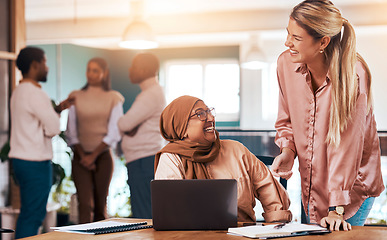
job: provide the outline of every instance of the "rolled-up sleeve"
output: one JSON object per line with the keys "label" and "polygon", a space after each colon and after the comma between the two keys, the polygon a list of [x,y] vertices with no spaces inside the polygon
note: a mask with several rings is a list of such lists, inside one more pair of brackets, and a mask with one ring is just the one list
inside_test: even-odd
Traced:
{"label": "rolled-up sleeve", "polygon": [[113,108],[111,112],[108,124],[108,128],[107,135],[103,138],[103,142],[110,146],[110,147],[115,148],[117,144],[121,139],[121,133],[118,127],[118,121],[123,115],[123,106],[122,102],[118,102]]}
{"label": "rolled-up sleeve", "polygon": [[266,222],[290,222],[292,219],[292,214],[290,210],[288,210],[290,205],[290,200],[288,195],[286,191],[280,183],[274,178],[269,170],[264,163],[255,158],[252,154],[250,157],[255,163],[251,167],[253,171],[251,175],[254,188],[254,194],[256,198],[260,201],[264,210],[263,216]]}
{"label": "rolled-up sleeve", "polygon": [[65,133],[66,137],[66,141],[69,147],[77,144],[79,144],[78,134],[77,127],[77,121],[76,110],[74,105],[72,105],[69,109],[68,115],[68,119],[67,126]]}

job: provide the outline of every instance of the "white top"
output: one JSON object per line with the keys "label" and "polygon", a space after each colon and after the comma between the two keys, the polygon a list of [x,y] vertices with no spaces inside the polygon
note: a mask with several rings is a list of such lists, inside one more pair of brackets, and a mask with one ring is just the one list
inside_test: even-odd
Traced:
{"label": "white top", "polygon": [[133,137],[123,133],[122,143],[121,146],[127,163],[142,158],[154,155],[165,145],[165,142],[161,135],[159,125],[161,113],[164,109],[166,105],[166,101],[162,87],[154,80],[154,83],[142,90],[142,91],[136,98],[131,107],[124,116],[119,119],[118,124],[119,129],[123,132],[128,132],[139,126],[137,132]]}
{"label": "white top", "polygon": [[56,113],[48,96],[39,86],[25,80],[27,82],[22,82],[12,93],[10,105],[11,117],[11,127],[10,148],[9,157],[32,161],[38,161],[51,160],[53,156],[51,138],[60,133],[60,124],[59,115]]}
{"label": "white top", "polygon": [[[108,130],[102,141],[106,144],[115,149],[117,144],[121,139],[121,134],[117,126],[117,121],[123,114],[122,106],[122,102],[118,102],[113,108],[111,112],[108,124]],[[68,118],[68,122],[66,132],[66,141],[69,147],[79,143],[77,127],[77,119],[76,110],[73,104],[69,109]]]}

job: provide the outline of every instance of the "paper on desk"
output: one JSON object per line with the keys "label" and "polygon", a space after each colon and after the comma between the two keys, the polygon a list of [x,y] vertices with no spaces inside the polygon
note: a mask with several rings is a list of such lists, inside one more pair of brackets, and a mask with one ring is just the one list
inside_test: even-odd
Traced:
{"label": "paper on desk", "polygon": [[280,236],[289,235],[293,233],[301,232],[316,231],[327,230],[319,225],[311,225],[295,223],[289,223],[278,229],[275,228],[275,225],[268,225],[262,226],[256,225],[243,227],[229,228],[227,232],[251,238],[262,238]]}
{"label": "paper on desk", "polygon": [[119,226],[127,225],[129,223],[124,222],[114,221],[100,221],[102,222],[97,222],[82,224],[68,226],[62,227],[52,227],[50,228],[56,230],[54,231],[67,232],[72,232],[84,234],[93,234],[95,233],[85,232],[80,232],[80,230],[85,230],[89,229],[102,228],[108,227]]}

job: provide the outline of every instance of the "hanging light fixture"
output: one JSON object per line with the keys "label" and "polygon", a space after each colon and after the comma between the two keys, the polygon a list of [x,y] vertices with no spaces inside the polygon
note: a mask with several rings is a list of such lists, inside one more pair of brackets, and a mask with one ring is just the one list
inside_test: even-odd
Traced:
{"label": "hanging light fixture", "polygon": [[260,39],[258,35],[251,35],[250,40],[250,47],[242,63],[241,62],[241,67],[245,69],[249,69],[256,70],[265,68],[267,66],[267,62],[266,57],[264,53],[260,47]]}
{"label": "hanging light fixture", "polygon": [[143,0],[131,0],[131,12],[133,12],[133,21],[129,24],[125,30],[123,35],[122,40],[119,45],[124,48],[135,49],[146,49],[157,48],[158,44],[153,33],[152,29],[143,19]]}

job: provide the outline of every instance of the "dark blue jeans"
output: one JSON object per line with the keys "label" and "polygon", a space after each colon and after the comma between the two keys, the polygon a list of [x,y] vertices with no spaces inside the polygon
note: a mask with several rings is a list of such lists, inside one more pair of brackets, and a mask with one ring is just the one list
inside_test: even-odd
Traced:
{"label": "dark blue jeans", "polygon": [[13,168],[17,183],[20,187],[21,207],[19,216],[17,222],[15,234],[15,239],[36,235],[46,215],[46,207],[49,194],[52,184],[52,165],[50,160],[42,161],[29,161],[18,159],[11,159]]}
{"label": "dark blue jeans", "polygon": [[131,205],[132,217],[137,218],[152,219],[151,203],[151,199],[150,184],[154,177],[154,163],[155,155],[143,158],[142,158],[126,164],[127,169],[128,173],[128,183],[130,191],[130,197]]}

